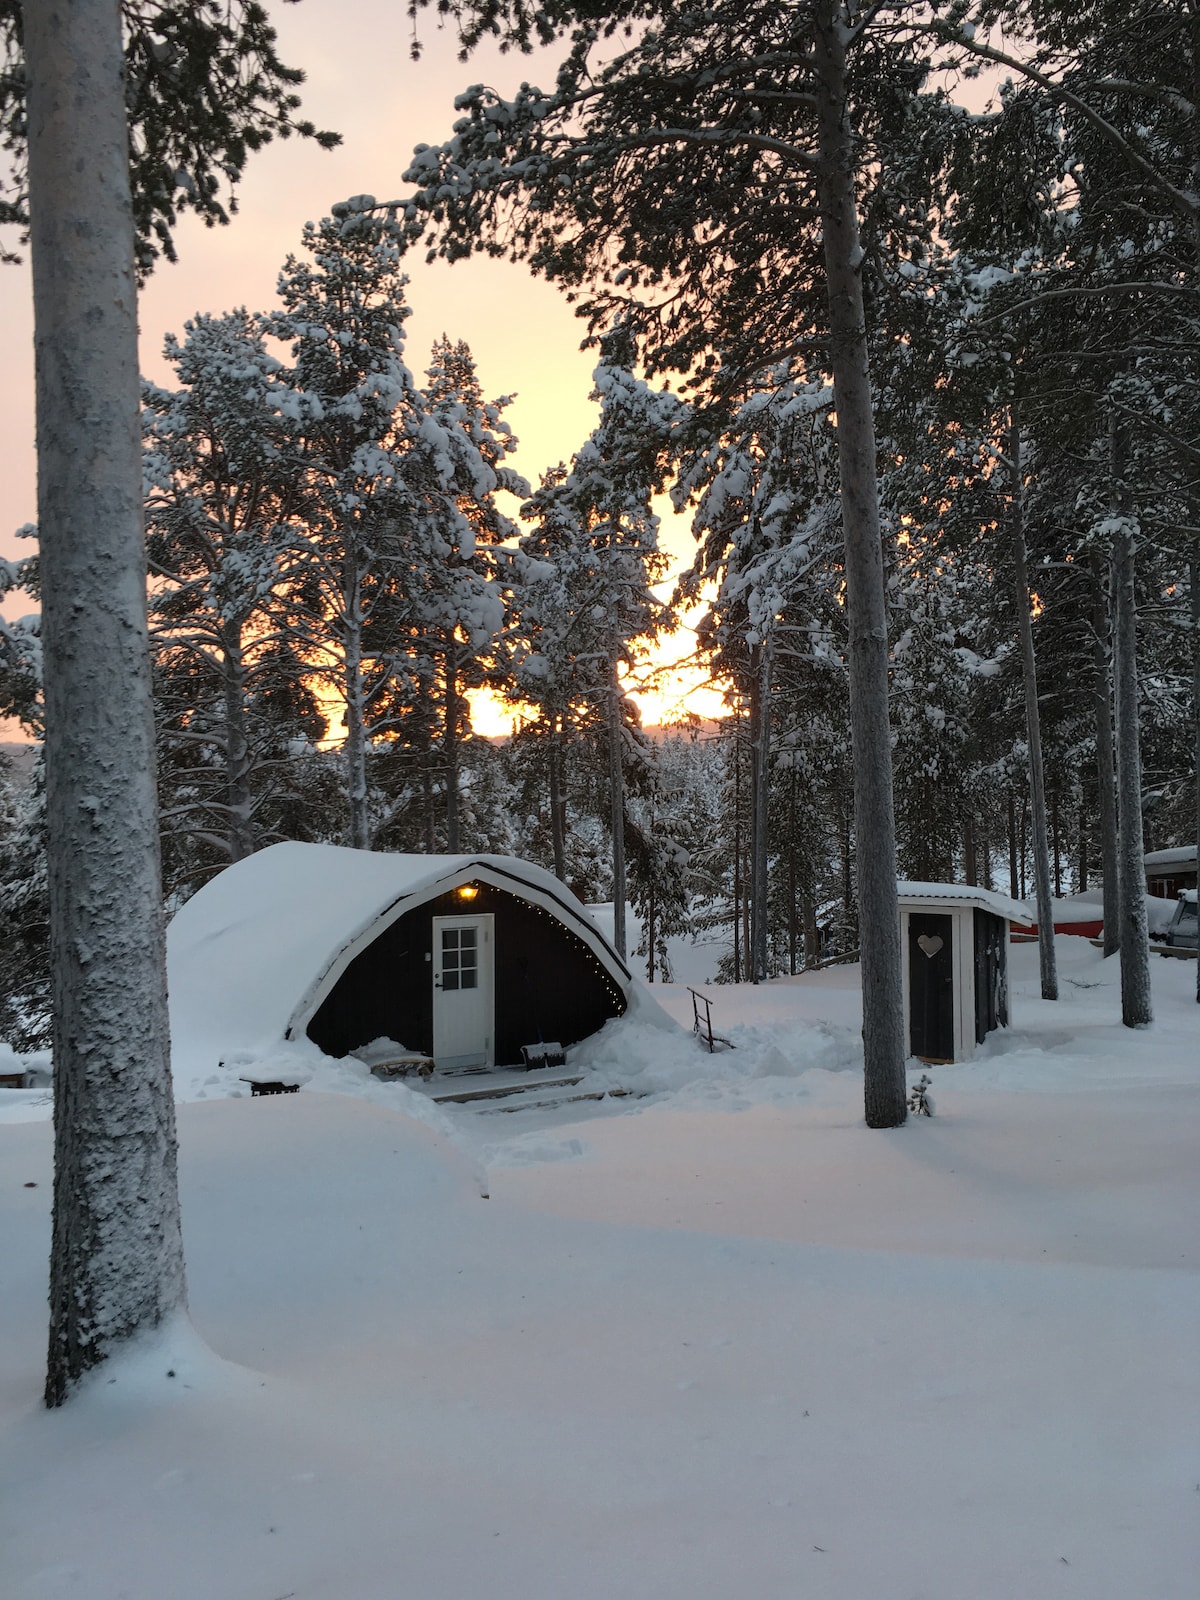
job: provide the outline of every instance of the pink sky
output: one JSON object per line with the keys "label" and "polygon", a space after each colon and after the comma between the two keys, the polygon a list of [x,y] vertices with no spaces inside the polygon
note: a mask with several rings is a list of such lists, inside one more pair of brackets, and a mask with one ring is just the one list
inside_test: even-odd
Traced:
{"label": "pink sky", "polygon": [[[457,62],[455,41],[428,14],[421,22],[425,56],[416,64],[409,57],[410,32],[398,0],[304,0],[299,6],[270,5],[284,61],[307,71],[302,113],[343,135],[342,147],[326,153],[307,140],[278,143],[252,157],[239,196],[239,212],[229,227],[209,230],[188,219],[178,229],[179,264],[160,266],[143,293],[140,310],[142,371],[157,382],[171,379],[161,354],[164,336],[197,312],[273,305],[276,275],[287,253],[298,246],[302,225],[348,195],[367,192],[389,199],[402,189],[400,178],[415,143],[437,141],[450,133],[454,95],[472,82],[489,81],[505,92],[524,80],[550,82],[554,57],[503,56],[495,47],[482,50],[466,65]],[[444,332],[471,344],[488,394],[517,393],[508,417],[521,441],[515,465],[531,480],[579,447],[594,423],[595,410],[588,399],[594,354],[578,349],[584,329],[558,292],[517,265],[485,259],[429,266],[414,252],[410,272],[407,360],[415,372],[423,371],[433,339]],[[32,318],[28,269],[0,269],[0,556],[28,555],[31,546],[12,537],[14,529],[35,519]],[[683,562],[690,557],[690,537],[680,522],[669,540]],[[30,606],[19,593],[3,601],[4,615],[19,616]],[[674,657],[687,648],[681,640],[669,649]]]}

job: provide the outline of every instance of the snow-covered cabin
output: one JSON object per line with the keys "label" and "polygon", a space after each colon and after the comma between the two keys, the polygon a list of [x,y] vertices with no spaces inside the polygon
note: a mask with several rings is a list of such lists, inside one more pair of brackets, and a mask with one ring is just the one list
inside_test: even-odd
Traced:
{"label": "snow-covered cabin", "polygon": [[570,1046],[626,1010],[632,981],[629,971],[578,900],[550,873],[516,858],[488,855],[400,855],[292,842],[274,845],[224,869],[179,909],[167,932],[172,1031],[177,1040],[201,1041],[210,1060],[308,1037],[326,1054],[341,1057],[382,1038],[448,1068],[521,1064],[523,1048],[544,1041]]}
{"label": "snow-covered cabin", "polygon": [[1030,921],[1026,908],[1006,895],[974,886],[904,881],[898,883],[902,928],[904,1011],[908,1021],[910,1054],[932,1063],[968,1060],[990,1031],[1009,1024],[1007,964],[1009,921],[1028,926]]}
{"label": "snow-covered cabin", "polygon": [[1197,845],[1189,844],[1146,853],[1144,860],[1147,892],[1153,896],[1174,900],[1182,890],[1197,887]]}

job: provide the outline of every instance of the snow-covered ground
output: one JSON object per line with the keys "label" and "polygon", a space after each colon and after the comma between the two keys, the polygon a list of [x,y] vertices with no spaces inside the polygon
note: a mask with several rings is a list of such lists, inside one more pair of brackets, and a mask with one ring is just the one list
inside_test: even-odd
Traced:
{"label": "snow-covered ground", "polygon": [[[181,1175],[193,1321],[101,1370],[62,1412],[40,1409],[51,1154],[43,1093],[5,1092],[0,1130],[0,1589],[6,1600],[477,1600],[1160,1600],[1192,1600],[1200,1567],[1200,1409],[1197,1376],[1200,1020],[1193,963],[1154,959],[1156,1024],[1135,1033],[1120,1027],[1115,966],[1084,941],[1059,938],[1062,1002],[1036,999],[1036,946],[1013,947],[1016,1026],[991,1040],[975,1063],[931,1069],[938,1114],[884,1134],[862,1125],[857,972],[848,967],[750,989],[712,988],[714,1023],[737,1047],[711,1057],[646,1006],[575,1053],[591,1089],[611,1083],[645,1096],[510,1112],[433,1106],[419,1090],[328,1067],[296,1096],[249,1101],[197,1061],[180,1078]],[[655,989],[666,1011],[691,1025],[686,988]]]}

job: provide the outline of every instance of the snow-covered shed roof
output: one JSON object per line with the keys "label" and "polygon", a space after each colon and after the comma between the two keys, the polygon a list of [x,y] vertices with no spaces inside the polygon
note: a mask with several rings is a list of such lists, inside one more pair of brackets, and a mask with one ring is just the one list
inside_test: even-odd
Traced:
{"label": "snow-covered shed roof", "polygon": [[1147,868],[1194,864],[1197,859],[1197,847],[1194,843],[1145,853],[1144,863]]}
{"label": "snow-covered shed roof", "polygon": [[972,906],[1026,926],[1031,925],[1033,921],[1025,905],[999,892],[969,885],[921,882],[901,880],[896,884],[901,903],[944,904],[949,907]]}
{"label": "snow-covered shed roof", "polygon": [[578,900],[549,872],[516,858],[491,855],[405,855],[361,851],[338,846],[287,842],[274,845],[224,869],[181,907],[168,928],[168,970],[173,1038],[177,1041],[205,1040],[209,1053],[257,1049],[301,1033],[352,958],[398,916],[464,883],[478,880],[547,908],[590,948],[626,995],[632,975]]}

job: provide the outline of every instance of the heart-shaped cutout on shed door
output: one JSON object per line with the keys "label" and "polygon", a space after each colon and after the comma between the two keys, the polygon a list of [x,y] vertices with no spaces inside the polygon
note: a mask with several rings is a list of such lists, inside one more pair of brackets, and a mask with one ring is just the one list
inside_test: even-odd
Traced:
{"label": "heart-shaped cutout on shed door", "polygon": [[918,938],[918,945],[927,958],[933,958],[943,947],[943,939],[939,936],[931,936],[922,934]]}

